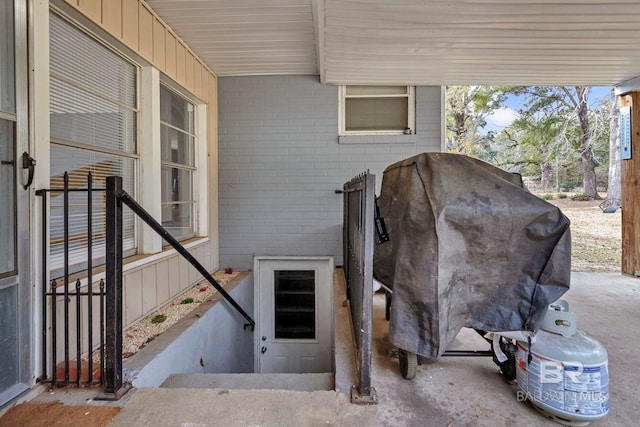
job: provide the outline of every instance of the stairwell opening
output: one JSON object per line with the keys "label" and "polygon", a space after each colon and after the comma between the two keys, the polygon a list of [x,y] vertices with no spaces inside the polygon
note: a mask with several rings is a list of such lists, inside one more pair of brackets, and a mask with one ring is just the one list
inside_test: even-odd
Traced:
{"label": "stairwell opening", "polygon": [[[279,389],[304,391],[335,390],[335,365],[333,259],[329,257],[283,258],[260,257],[260,268],[241,273],[226,286],[228,293],[257,320],[254,332],[243,328],[243,319],[223,300],[214,300],[203,303],[192,312],[124,362],[125,381],[138,388],[146,387],[220,389]],[[313,329],[314,337],[310,338],[308,331],[303,339],[282,336],[287,333],[287,322],[277,321],[279,333],[272,340],[262,339],[274,325],[275,320],[263,320],[269,312],[262,300],[260,274],[265,267],[273,270],[276,283],[271,284],[273,294],[270,301],[275,309],[276,299],[290,294],[299,297],[310,291],[309,271],[313,271],[314,301],[297,308],[303,313],[313,312],[315,318],[313,328],[308,320],[302,324],[308,330]],[[272,315],[288,316],[296,307],[285,308],[286,301],[277,300],[278,309],[272,311]],[[282,358],[299,358],[298,370],[273,368],[288,366]],[[299,271],[307,271],[301,277],[306,289],[296,289]],[[288,355],[281,350],[290,350],[286,345],[301,344],[303,348],[294,348],[293,355]],[[270,366],[257,356],[274,355]],[[309,350],[315,347],[316,353],[320,344],[322,350],[316,356]],[[323,362],[319,366],[313,362],[314,358]],[[268,347],[263,354],[262,347]]]}

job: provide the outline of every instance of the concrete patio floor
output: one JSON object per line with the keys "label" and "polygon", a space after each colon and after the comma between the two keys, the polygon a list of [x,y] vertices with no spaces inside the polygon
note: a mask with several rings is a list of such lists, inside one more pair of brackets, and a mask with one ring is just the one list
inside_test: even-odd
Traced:
{"label": "concrete patio floor", "polygon": [[[410,382],[401,378],[395,348],[388,343],[388,323],[384,319],[384,296],[377,293],[374,297],[374,322],[372,384],[376,389],[379,403],[375,405],[352,405],[349,400],[349,386],[354,382],[353,349],[350,345],[351,331],[344,311],[337,313],[336,352],[338,371],[336,375],[336,391],[319,391],[255,390],[150,388],[130,391],[118,404],[124,407],[109,426],[318,426],[322,425],[345,426],[556,426],[560,424],[546,419],[528,403],[517,401],[517,386],[506,383],[491,360],[485,357],[466,358],[442,357],[435,363],[419,366],[416,378]],[[635,426],[640,418],[639,392],[640,378],[638,349],[640,345],[640,280],[615,274],[573,273],[571,290],[565,295],[577,317],[578,327],[605,345],[609,355],[610,389],[610,414],[602,420],[591,422],[592,426]],[[463,330],[454,343],[456,349],[487,349],[488,345],[474,331]],[[44,393],[35,401],[57,398],[68,403],[86,403],[87,391]],[[81,402],[66,402],[73,397]]]}

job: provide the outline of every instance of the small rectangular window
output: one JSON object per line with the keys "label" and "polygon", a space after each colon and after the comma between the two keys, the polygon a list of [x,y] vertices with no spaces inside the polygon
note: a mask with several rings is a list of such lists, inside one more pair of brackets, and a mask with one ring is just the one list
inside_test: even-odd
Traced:
{"label": "small rectangular window", "polygon": [[415,105],[414,88],[407,86],[340,86],[340,135],[361,134],[410,134],[415,132]]}
{"label": "small rectangular window", "polygon": [[275,339],[316,339],[315,270],[276,270],[274,274],[275,316]]}

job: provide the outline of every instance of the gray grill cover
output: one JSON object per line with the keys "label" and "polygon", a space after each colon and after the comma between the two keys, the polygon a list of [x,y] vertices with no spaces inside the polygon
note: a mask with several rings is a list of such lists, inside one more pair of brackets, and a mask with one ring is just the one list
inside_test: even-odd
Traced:
{"label": "gray grill cover", "polygon": [[463,326],[489,331],[536,331],[548,306],[568,290],[570,282],[570,240],[569,221],[558,208],[533,195],[523,188],[520,176],[506,172],[483,162],[462,155],[438,153],[424,153],[391,165],[385,170],[378,204],[388,230],[389,241],[375,247],[374,260],[374,276],[393,290],[389,336],[390,342],[399,348],[430,358],[438,357],[445,351]]}

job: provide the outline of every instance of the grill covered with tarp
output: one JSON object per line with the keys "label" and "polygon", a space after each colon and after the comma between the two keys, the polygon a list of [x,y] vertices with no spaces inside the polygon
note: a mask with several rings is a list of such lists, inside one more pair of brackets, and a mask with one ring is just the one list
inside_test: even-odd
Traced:
{"label": "grill covered with tarp", "polygon": [[463,327],[496,332],[537,330],[549,304],[555,301],[568,290],[570,283],[570,240],[569,221],[558,208],[533,195],[523,187],[521,176],[507,172],[478,160],[461,155],[440,153],[424,153],[389,166],[384,173],[378,207],[387,228],[389,241],[376,246],[374,254],[374,276],[393,291],[391,306],[389,339],[396,347],[432,359],[441,355]]}

